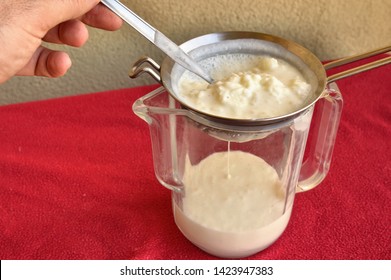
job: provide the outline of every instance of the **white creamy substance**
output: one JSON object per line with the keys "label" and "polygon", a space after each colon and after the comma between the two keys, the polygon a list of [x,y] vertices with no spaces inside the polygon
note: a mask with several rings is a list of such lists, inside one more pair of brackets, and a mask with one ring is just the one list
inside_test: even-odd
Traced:
{"label": "white creamy substance", "polygon": [[221,55],[206,59],[200,62],[204,67],[210,70],[212,77],[217,81],[209,85],[204,81],[187,71],[182,76],[179,81],[179,94],[183,102],[192,108],[205,113],[223,117],[242,119],[251,119],[277,117],[293,112],[303,107],[311,94],[311,86],[297,69],[285,61],[271,57],[246,54],[232,54],[230,55]]}
{"label": "white creamy substance", "polygon": [[239,258],[253,254],[271,245],[283,232],[289,220],[291,208],[284,210],[285,194],[276,170],[262,159],[252,154],[240,151],[217,152],[209,156],[193,167],[187,159],[183,180],[185,187],[185,194],[182,201],[182,209],[173,202],[175,220],[178,226],[185,236],[197,246],[214,255],[227,258]]}

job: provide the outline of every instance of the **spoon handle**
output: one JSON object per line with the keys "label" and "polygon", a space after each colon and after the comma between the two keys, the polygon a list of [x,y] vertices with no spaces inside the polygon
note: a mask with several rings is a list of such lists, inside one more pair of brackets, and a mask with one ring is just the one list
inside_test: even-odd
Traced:
{"label": "spoon handle", "polygon": [[100,1],[116,14],[150,41],[154,44],[155,33],[156,35],[156,29],[149,24],[132,11],[119,1],[115,0],[102,0]]}
{"label": "spoon handle", "polygon": [[150,41],[167,55],[180,65],[185,68],[194,73],[209,83],[213,81],[209,74],[203,69],[187,54],[177,45],[167,37],[149,24],[128,8],[119,1],[115,0],[100,0],[105,5]]}

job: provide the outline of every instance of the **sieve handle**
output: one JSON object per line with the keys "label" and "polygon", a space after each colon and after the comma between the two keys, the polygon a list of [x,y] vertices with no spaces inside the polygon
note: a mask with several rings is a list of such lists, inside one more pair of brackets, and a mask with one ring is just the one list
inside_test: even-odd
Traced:
{"label": "sieve handle", "polygon": [[146,56],[145,56],[143,57],[142,57],[134,63],[130,71],[129,72],[129,77],[133,79],[139,77],[141,74],[146,73],[153,77],[158,83],[162,84],[162,80],[160,74],[160,65],[151,58]]}
{"label": "sieve handle", "polygon": [[[391,56],[385,58],[374,61],[342,72],[332,75],[327,78],[327,83],[331,83],[343,78],[366,71],[391,63]],[[323,66],[326,70],[345,65],[347,65],[353,62],[391,51],[391,45],[386,47],[369,52],[363,54],[357,55],[352,56],[327,63]]]}
{"label": "sieve handle", "polygon": [[313,123],[310,132],[312,137],[308,144],[309,151],[308,156],[303,163],[301,168],[299,182],[295,192],[302,192],[312,189],[321,183],[326,176],[329,170],[334,146],[343,106],[343,99],[335,83],[332,83],[327,90],[327,94],[316,103],[316,105],[313,117]]}

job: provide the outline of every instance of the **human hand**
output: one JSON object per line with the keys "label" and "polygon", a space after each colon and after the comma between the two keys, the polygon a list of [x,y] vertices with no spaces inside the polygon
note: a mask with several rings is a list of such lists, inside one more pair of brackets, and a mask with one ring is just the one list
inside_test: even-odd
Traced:
{"label": "human hand", "polygon": [[43,41],[51,43],[62,44],[77,47],[81,46],[88,40],[88,30],[85,25],[107,30],[115,30],[120,28],[123,21],[101,4],[99,0],[29,0],[16,0],[10,1],[0,0],[0,84],[6,81],[13,76],[17,75],[22,76],[35,76],[58,77],[64,75],[71,66],[71,60],[68,54],[64,52],[51,50],[41,45]]}

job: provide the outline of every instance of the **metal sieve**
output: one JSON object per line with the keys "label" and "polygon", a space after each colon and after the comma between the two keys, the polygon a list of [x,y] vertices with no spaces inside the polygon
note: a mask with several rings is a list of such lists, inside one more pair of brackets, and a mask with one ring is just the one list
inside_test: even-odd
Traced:
{"label": "metal sieve", "polygon": [[244,126],[265,125],[293,118],[309,108],[319,99],[327,95],[326,86],[330,83],[349,76],[381,66],[386,64],[391,63],[391,57],[376,60],[372,62],[327,77],[326,70],[386,52],[391,51],[391,46],[375,50],[364,54],[353,56],[328,63],[324,65],[321,62],[312,52],[295,42],[272,35],[253,32],[233,32],[213,33],[194,38],[179,46],[196,61],[199,62],[207,58],[225,54],[249,54],[270,56],[288,62],[300,71],[307,81],[311,84],[312,92],[301,108],[295,111],[284,115],[276,116],[270,118],[250,119],[236,119],[218,116],[203,112],[187,104],[178,93],[178,82],[180,78],[186,70],[169,57],[164,58],[161,66],[149,57],[143,57],[135,62],[129,74],[130,78],[135,78],[144,73],[150,74],[153,78],[164,86],[171,96],[175,99],[184,107],[202,115],[202,116],[221,123]]}

